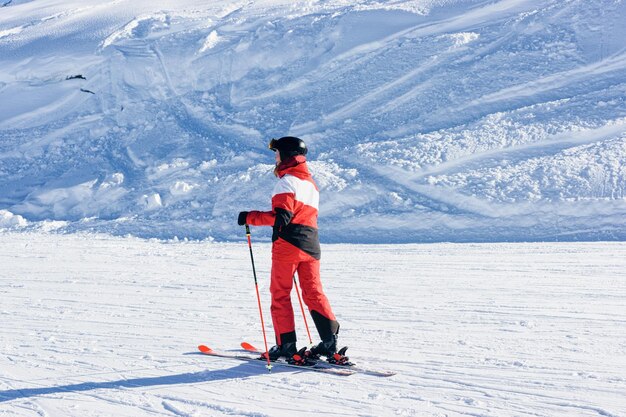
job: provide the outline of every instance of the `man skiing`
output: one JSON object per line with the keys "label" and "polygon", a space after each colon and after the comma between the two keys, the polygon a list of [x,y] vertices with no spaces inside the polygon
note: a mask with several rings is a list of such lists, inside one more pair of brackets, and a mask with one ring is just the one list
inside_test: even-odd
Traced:
{"label": "man skiing", "polygon": [[[269,349],[269,360],[275,360],[283,356],[290,362],[298,361],[293,356],[297,354],[294,314],[290,296],[295,272],[297,271],[304,301],[309,310],[321,339],[320,343],[310,349],[309,356],[314,358],[324,355],[332,362],[347,358],[337,355],[337,335],[340,327],[333,313],[328,300],[323,291],[320,278],[320,249],[317,224],[319,196],[319,191],[308,169],[306,162],[307,147],[303,141],[296,137],[287,136],[269,141],[269,148],[276,153],[276,165],[274,173],[278,179],[272,195],[272,210],[265,212],[261,211],[239,212],[238,225],[273,226],[272,262],[270,292],[272,297],[271,312],[276,338],[276,345]],[[267,359],[264,352],[263,358]]]}

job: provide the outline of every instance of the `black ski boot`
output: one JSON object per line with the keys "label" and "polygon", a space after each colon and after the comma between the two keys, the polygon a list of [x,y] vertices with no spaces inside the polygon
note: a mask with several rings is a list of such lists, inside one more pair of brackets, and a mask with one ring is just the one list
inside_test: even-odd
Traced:
{"label": "black ski boot", "polygon": [[332,357],[337,351],[337,340],[338,336],[336,334],[331,336],[331,338],[325,341],[323,341],[312,347],[309,352],[311,356],[319,358],[321,356]]}
{"label": "black ski boot", "polygon": [[312,347],[307,353],[309,358],[313,360],[319,360],[320,356],[325,356],[330,364],[346,365],[352,365],[345,355],[346,347],[337,352],[337,342],[340,325],[336,320],[332,320],[326,317],[312,309],[311,314],[322,341],[318,344]]}
{"label": "black ski boot", "polygon": [[349,359],[345,354],[348,348],[344,347],[337,352],[337,335],[335,334],[332,338],[326,341],[323,341],[313,347],[306,353],[310,360],[319,360],[320,356],[325,356],[327,361],[332,364],[347,366],[351,366]]}
{"label": "black ski boot", "polygon": [[[268,352],[270,361],[275,361],[280,358],[283,357],[288,360],[298,353],[295,342],[291,342],[289,343],[285,343],[282,345],[276,345],[270,348]],[[267,360],[267,355],[265,351],[261,355],[260,359]]]}

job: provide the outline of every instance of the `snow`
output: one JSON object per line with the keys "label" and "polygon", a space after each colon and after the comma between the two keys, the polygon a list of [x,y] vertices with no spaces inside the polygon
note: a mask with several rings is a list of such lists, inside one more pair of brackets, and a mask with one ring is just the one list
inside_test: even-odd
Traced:
{"label": "snow", "polygon": [[[15,1],[4,1],[0,17],[0,208],[24,219],[27,230],[39,230],[43,224],[58,224],[66,232],[89,231],[146,237],[234,240],[238,235],[237,211],[266,208],[274,179],[272,175],[273,154],[266,149],[269,138],[287,135],[301,136],[309,144],[311,168],[321,187],[321,238],[326,242],[374,243],[456,241],[625,240],[626,46],[626,4],[623,0],[580,1],[536,0],[286,1],[282,0],[201,2],[197,0]],[[269,240],[269,230],[258,237]]]}
{"label": "snow", "polygon": [[[0,399],[1,416],[365,416],[626,416],[626,60],[625,0],[322,0],[106,0],[0,0]],[[239,210],[268,210],[274,183],[274,154],[266,148],[270,137],[301,136],[309,146],[309,166],[319,186],[323,284],[341,324],[340,340],[356,363],[397,372],[390,379],[359,375],[338,377],[288,369],[267,372],[263,365],[197,355],[198,343],[235,352],[242,341],[263,345],[247,244],[236,221]],[[253,228],[253,244],[265,317],[269,317],[270,228]],[[299,343],[307,344],[300,311],[296,307]]]}
{"label": "snow", "polygon": [[[626,320],[626,246],[622,243],[521,243],[374,245],[323,245],[322,273],[326,292],[341,323],[340,341],[350,346],[351,359],[364,365],[397,371],[397,375],[383,379],[359,374],[345,377],[276,369],[270,375],[262,365],[192,354],[199,343],[235,352],[242,341],[263,345],[246,239],[231,243],[146,240],[106,235],[0,231],[0,285],[2,326],[0,330],[0,414],[8,416],[104,416],[205,415],[278,416],[361,415],[384,416],[621,416],[626,414]],[[257,242],[253,231],[253,245],[263,306],[269,316],[270,245]],[[307,342],[300,311],[295,309],[300,343]]]}
{"label": "snow", "polygon": [[202,47],[199,51],[201,53],[207,51],[208,49],[212,49],[220,42],[220,38],[218,34],[214,29],[207,37]]}
{"label": "snow", "polygon": [[0,210],[0,227],[9,229],[10,228],[23,227],[27,226],[27,222],[22,216],[14,214],[6,210]]}

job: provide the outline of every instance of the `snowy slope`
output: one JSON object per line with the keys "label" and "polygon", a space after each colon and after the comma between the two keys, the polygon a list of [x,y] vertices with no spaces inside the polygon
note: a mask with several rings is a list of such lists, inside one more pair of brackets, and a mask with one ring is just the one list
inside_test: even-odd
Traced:
{"label": "snowy slope", "polygon": [[[163,242],[106,236],[0,232],[0,321],[0,415],[8,417],[161,416],[306,416],[494,416],[589,417],[626,415],[626,274],[626,246],[622,243],[554,243],[386,245],[325,245],[324,285],[342,325],[340,340],[350,346],[352,360],[397,371],[397,375],[386,379],[360,375],[337,377],[306,372],[278,371],[268,374],[261,362],[253,364],[189,354],[199,342],[234,351],[242,340],[263,344],[246,243]],[[268,313],[269,244],[254,243],[262,300]],[[306,344],[304,326],[297,306],[296,319],[300,342]]]}
{"label": "snowy slope", "polygon": [[322,189],[321,234],[324,241],[392,242],[412,241],[625,239],[626,231],[626,2],[619,0],[574,0],[284,1],[83,1],[38,0],[5,2],[0,9],[0,207],[4,225],[102,231],[143,236],[232,239],[241,233],[234,220],[239,209],[268,209],[273,155],[265,148],[269,137],[291,134],[304,138],[310,146],[311,167]]}

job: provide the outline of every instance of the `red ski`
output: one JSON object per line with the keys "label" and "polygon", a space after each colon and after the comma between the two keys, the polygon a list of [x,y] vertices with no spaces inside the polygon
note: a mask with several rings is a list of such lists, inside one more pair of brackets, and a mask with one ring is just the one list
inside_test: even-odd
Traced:
{"label": "red ski", "polygon": [[[392,371],[368,369],[353,364],[349,365],[344,365],[334,364],[323,361],[319,361],[316,365],[324,366],[317,369],[323,369],[344,370],[351,371],[354,373],[360,373],[372,376],[383,377],[389,377],[395,375],[396,373]],[[241,347],[248,352],[263,353],[248,342],[241,342]]]}
{"label": "red ski", "polygon": [[[272,362],[269,368],[270,373],[273,367],[284,367],[291,368],[303,371],[310,371],[341,376],[349,376],[355,373],[350,369],[343,369],[327,367],[324,364],[318,363],[309,366],[305,366],[290,364],[279,359],[278,361]],[[222,358],[227,358],[250,362],[255,363],[264,364],[266,363],[257,356],[244,355],[226,352],[216,351],[205,345],[199,345],[197,350],[206,355]]]}

